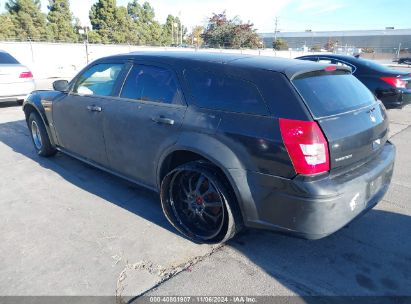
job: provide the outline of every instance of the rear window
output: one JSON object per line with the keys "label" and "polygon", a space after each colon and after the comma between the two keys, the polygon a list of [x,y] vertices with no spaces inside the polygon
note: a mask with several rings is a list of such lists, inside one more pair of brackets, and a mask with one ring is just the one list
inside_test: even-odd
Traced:
{"label": "rear window", "polygon": [[262,115],[267,115],[268,110],[257,88],[253,83],[234,77],[222,74],[217,74],[212,72],[195,70],[186,70],[185,75],[190,87],[190,91],[196,105],[203,108],[243,113]]}
{"label": "rear window", "polygon": [[375,102],[375,98],[371,92],[356,78],[350,74],[338,72],[335,74],[326,74],[319,72],[315,72],[302,75],[292,81],[295,86],[305,101],[310,110],[315,117],[322,117],[334,115],[341,113],[350,111],[373,104]]}
{"label": "rear window", "polygon": [[14,57],[9,54],[4,52],[0,52],[0,64],[19,64],[19,63]]}

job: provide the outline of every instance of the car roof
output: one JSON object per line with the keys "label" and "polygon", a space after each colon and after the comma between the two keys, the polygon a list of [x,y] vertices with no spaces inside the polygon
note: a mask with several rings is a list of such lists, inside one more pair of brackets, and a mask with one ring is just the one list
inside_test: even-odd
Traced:
{"label": "car roof", "polygon": [[[100,59],[102,61],[115,58],[130,59],[140,59],[156,61],[162,63],[174,64],[179,63],[184,63],[207,62],[215,66],[229,66],[247,69],[261,69],[284,73],[290,78],[302,73],[320,70],[329,65],[327,64],[322,64],[306,61],[267,56],[245,55],[239,54],[204,52],[192,51],[162,51],[152,52],[146,51],[144,52],[136,52],[111,56]],[[338,69],[349,70],[348,68],[338,66]]]}

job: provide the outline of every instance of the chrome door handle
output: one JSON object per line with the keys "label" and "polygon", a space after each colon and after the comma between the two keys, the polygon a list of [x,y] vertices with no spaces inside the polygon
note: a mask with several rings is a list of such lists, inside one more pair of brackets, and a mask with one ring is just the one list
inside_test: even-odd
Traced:
{"label": "chrome door handle", "polygon": [[94,105],[92,106],[87,106],[87,110],[91,111],[92,112],[102,112],[102,108],[98,106],[94,106]]}
{"label": "chrome door handle", "polygon": [[161,116],[159,117],[152,118],[152,122],[153,121],[160,124],[174,125],[175,121],[173,119],[167,118]]}

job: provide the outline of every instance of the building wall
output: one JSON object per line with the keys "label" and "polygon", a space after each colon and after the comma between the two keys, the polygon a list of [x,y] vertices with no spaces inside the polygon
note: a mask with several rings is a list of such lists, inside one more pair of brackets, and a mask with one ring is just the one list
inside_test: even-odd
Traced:
{"label": "building wall", "polygon": [[[301,48],[305,45],[309,48],[316,45],[323,47],[327,42],[330,39],[338,42],[338,47],[372,48],[379,53],[396,53],[400,44],[401,44],[401,49],[407,49],[411,50],[411,30],[385,30],[383,31],[368,31],[324,32],[303,32],[299,33],[295,32],[290,32],[278,33],[277,37],[286,40],[290,48]],[[261,35],[266,46],[272,45],[274,35],[269,33]]]}

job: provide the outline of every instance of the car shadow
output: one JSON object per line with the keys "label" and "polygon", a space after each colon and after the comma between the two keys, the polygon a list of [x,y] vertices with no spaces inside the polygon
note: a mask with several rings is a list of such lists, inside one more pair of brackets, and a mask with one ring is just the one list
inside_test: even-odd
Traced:
{"label": "car shadow", "polygon": [[[249,230],[228,242],[227,246],[242,255],[294,293],[303,297],[305,303],[318,303],[318,299],[310,297],[319,295],[360,296],[368,295],[375,296],[385,295],[390,296],[406,295],[411,296],[411,219],[409,215],[374,209],[338,232],[326,238],[315,241],[303,240],[265,231]],[[60,153],[49,160],[36,155],[24,120],[0,124],[0,142],[8,146],[21,155],[35,161],[43,167],[57,173],[69,182],[79,187],[154,223],[170,231],[175,232],[163,215],[157,194],[87,165]],[[130,197],[140,197],[145,204],[137,204]],[[247,288],[238,285],[238,293],[242,295]]]}
{"label": "car shadow", "polygon": [[[53,171],[58,174],[67,181],[84,190],[139,216],[167,230],[174,232],[174,228],[167,221],[163,214],[157,193],[151,191],[98,169],[61,153],[57,153],[54,157],[46,158],[38,156],[34,149],[30,135],[25,120],[19,120],[0,124],[0,141],[13,149],[13,151],[36,162],[44,168]],[[144,203],[136,204],[134,198],[138,197]]]}
{"label": "car shadow", "polygon": [[[271,232],[251,230],[230,241],[229,245],[267,273],[295,293],[302,296],[316,296],[321,295],[336,296],[411,296],[411,217],[407,215],[375,209],[373,209],[344,228],[332,235],[322,239],[314,241],[299,239]],[[310,298],[306,298],[306,303],[310,303]],[[316,303],[316,299],[311,299]]]}

